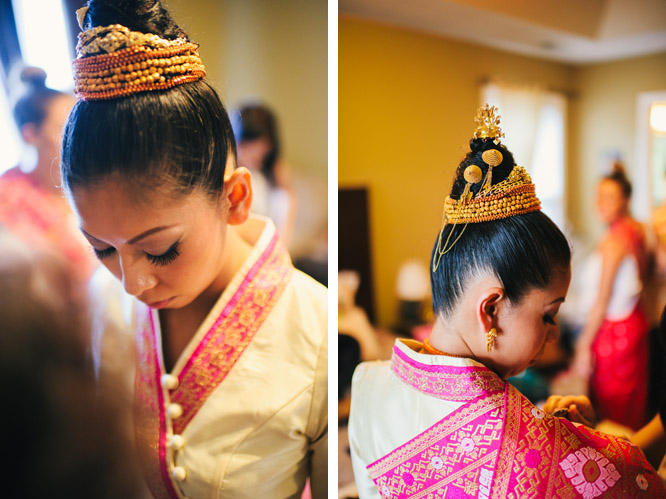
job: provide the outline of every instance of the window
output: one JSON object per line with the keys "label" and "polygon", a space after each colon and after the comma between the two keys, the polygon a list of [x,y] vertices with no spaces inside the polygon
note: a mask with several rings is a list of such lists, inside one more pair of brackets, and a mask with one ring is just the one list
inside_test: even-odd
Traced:
{"label": "window", "polygon": [[[57,90],[70,92],[73,87],[72,68],[62,2],[54,0],[12,0],[11,7],[20,46],[20,55],[24,64],[43,68],[48,74],[46,85]],[[3,152],[0,158],[0,174],[20,163],[29,164],[28,157],[35,152],[23,147],[12,116],[11,99],[21,91],[17,88],[4,88],[8,79],[0,79],[0,142]],[[7,34],[2,32],[0,43],[5,43]],[[7,84],[14,85],[14,74]],[[11,68],[5,68],[6,72]]]}
{"label": "window", "polygon": [[26,65],[37,66],[45,70],[48,76],[46,83],[49,87],[63,91],[71,91],[73,87],[72,61],[69,53],[66,24],[64,18],[62,2],[51,0],[13,0],[12,2],[23,60]]}
{"label": "window", "polygon": [[536,193],[542,203],[542,210],[561,228],[565,228],[565,136],[566,98],[561,94],[547,91],[538,87],[522,87],[502,85],[497,83],[488,83],[482,87],[482,103],[497,106],[501,117],[501,127],[506,136],[503,140],[514,155],[517,164],[524,166],[529,172],[536,187]]}

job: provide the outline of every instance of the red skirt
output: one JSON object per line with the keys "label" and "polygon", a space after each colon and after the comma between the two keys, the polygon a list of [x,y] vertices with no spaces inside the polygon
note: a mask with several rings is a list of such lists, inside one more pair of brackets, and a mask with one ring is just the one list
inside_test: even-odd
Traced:
{"label": "red skirt", "polygon": [[648,336],[649,324],[641,307],[638,304],[630,316],[620,321],[604,320],[592,345],[592,352],[594,367],[590,382],[591,394],[596,406],[598,420],[607,418],[637,430],[647,422],[646,417],[649,367],[648,362]]}

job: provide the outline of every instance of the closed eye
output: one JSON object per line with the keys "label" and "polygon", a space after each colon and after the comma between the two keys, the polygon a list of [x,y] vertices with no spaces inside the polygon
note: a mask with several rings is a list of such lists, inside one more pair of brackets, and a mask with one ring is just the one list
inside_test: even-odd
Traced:
{"label": "closed eye", "polygon": [[545,324],[546,323],[552,325],[557,325],[556,321],[554,317],[548,314],[546,314],[543,319]]}
{"label": "closed eye", "polygon": [[99,260],[103,260],[109,257],[115,252],[115,248],[111,247],[101,250],[98,249],[93,247],[93,250],[96,256]]}
{"label": "closed eye", "polygon": [[179,248],[180,241],[177,241],[164,253],[160,255],[154,255],[146,253],[148,260],[153,264],[157,266],[163,266],[167,265],[171,263],[180,255]]}

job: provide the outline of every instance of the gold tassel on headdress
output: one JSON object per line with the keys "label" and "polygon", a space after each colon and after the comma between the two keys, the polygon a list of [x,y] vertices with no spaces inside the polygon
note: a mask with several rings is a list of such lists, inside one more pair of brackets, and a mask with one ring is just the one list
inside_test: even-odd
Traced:
{"label": "gold tassel on headdress", "polygon": [[[442,246],[442,233],[447,223],[446,204],[445,206],[442,219],[442,226],[439,234],[438,241],[432,268],[433,272],[437,271],[441,257],[449,251],[461,237],[468,223],[466,223],[457,238],[449,245],[449,241],[458,222],[454,222],[454,227],[450,231],[444,246]],[[469,165],[464,172],[464,177],[467,182],[460,198],[460,202],[464,203],[472,198],[471,186],[481,181],[483,173],[480,167],[476,165]]]}

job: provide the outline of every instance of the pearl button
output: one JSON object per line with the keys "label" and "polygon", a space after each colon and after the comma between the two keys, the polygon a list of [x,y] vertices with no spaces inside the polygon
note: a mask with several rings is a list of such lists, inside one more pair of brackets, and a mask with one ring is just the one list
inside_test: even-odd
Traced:
{"label": "pearl button", "polygon": [[175,419],[177,419],[181,417],[183,413],[183,409],[181,405],[176,403],[171,403],[167,408],[167,414],[170,418]]}
{"label": "pearl button", "polygon": [[171,449],[176,450],[176,451],[180,450],[184,447],[185,443],[185,442],[184,438],[180,435],[176,434],[171,437],[169,445]]}
{"label": "pearl button", "polygon": [[187,476],[187,472],[185,468],[180,466],[177,466],[173,468],[172,473],[172,477],[176,480],[180,482],[184,481],[185,480]]}
{"label": "pearl button", "polygon": [[177,377],[170,374],[163,374],[160,379],[162,387],[168,390],[175,390],[178,386],[179,382]]}

